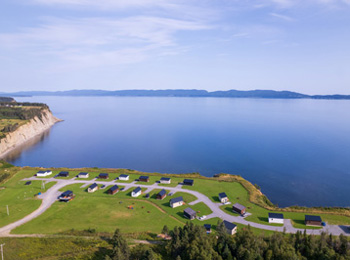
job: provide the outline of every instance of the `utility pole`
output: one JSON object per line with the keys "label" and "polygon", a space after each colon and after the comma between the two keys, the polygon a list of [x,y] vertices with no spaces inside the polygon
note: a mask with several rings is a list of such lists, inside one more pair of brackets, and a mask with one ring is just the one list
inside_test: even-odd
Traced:
{"label": "utility pole", "polygon": [[0,245],[1,247],[1,252],[2,260],[4,260],[3,251],[3,247],[5,244],[6,243]]}
{"label": "utility pole", "polygon": [[42,182],[42,188],[41,186],[42,190],[45,190],[45,184],[43,180]]}
{"label": "utility pole", "polygon": [[8,205],[6,205],[7,209],[7,214],[9,217],[9,209]]}

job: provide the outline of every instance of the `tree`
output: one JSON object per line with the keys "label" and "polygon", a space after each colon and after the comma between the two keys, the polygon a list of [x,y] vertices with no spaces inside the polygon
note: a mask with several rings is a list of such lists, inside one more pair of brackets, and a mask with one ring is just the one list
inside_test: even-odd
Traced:
{"label": "tree", "polygon": [[113,251],[111,255],[111,258],[114,260],[129,260],[130,254],[130,250],[129,248],[126,240],[122,235],[119,229],[116,229],[114,234],[111,240],[111,243],[113,247]]}
{"label": "tree", "polygon": [[167,235],[169,234],[169,230],[167,226],[168,225],[164,225],[163,229],[162,230],[162,234]]}

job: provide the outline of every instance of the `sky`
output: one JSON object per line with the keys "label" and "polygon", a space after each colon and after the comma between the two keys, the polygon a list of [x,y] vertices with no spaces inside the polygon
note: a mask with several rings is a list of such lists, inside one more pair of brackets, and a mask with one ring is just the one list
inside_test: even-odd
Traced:
{"label": "sky", "polygon": [[108,90],[139,89],[205,89],[209,91],[234,89],[243,90],[264,89],[287,90],[310,94],[350,94],[350,0],[79,0],[1,0],[0,17],[0,92],[39,90],[103,89]]}

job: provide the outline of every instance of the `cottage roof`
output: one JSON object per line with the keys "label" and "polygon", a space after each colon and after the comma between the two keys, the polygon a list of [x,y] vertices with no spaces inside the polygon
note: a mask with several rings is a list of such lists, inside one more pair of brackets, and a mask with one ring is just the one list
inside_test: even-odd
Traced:
{"label": "cottage roof", "polygon": [[212,229],[211,228],[211,224],[204,224],[204,227],[208,230]]}
{"label": "cottage roof", "polygon": [[113,186],[108,190],[113,191],[117,190],[120,188],[116,185]]}
{"label": "cottage roof", "polygon": [[69,172],[65,171],[62,171],[58,174],[61,176],[65,176],[69,175]]}
{"label": "cottage roof", "polygon": [[183,197],[181,195],[180,197],[172,198],[170,201],[170,203],[173,203],[171,204],[183,201]]}
{"label": "cottage roof", "polygon": [[93,189],[99,186],[95,183],[94,183],[88,187],[91,189]]}
{"label": "cottage roof", "polygon": [[141,191],[142,189],[139,187],[138,187],[134,189],[133,192],[133,193],[137,193]]}
{"label": "cottage roof", "polygon": [[122,174],[118,177],[121,178],[125,178],[129,177],[129,175],[123,174]]}
{"label": "cottage roof", "polygon": [[309,215],[305,215],[305,221],[313,221],[322,222],[322,220],[320,216]]}
{"label": "cottage roof", "polygon": [[279,213],[268,213],[268,217],[270,218],[279,219],[284,219],[284,218],[283,214]]}
{"label": "cottage roof", "polygon": [[149,176],[140,176],[139,179],[149,179]]}
{"label": "cottage roof", "polygon": [[36,173],[46,173],[48,171],[39,171]]}
{"label": "cottage roof", "polygon": [[183,211],[186,213],[191,216],[195,216],[196,214],[196,213],[193,209],[189,208],[187,208]]}
{"label": "cottage roof", "polygon": [[219,198],[227,198],[227,196],[225,192],[221,192],[223,193],[219,193]]}
{"label": "cottage roof", "polygon": [[236,226],[236,225],[232,223],[225,220],[223,222],[226,228],[226,229],[231,230],[233,230]]}
{"label": "cottage roof", "polygon": [[99,176],[104,177],[109,176],[109,174],[107,173],[100,173]]}
{"label": "cottage roof", "polygon": [[85,176],[89,174],[86,172],[80,172],[79,175],[84,175]]}
{"label": "cottage roof", "polygon": [[170,181],[172,179],[165,177],[163,177],[159,180],[164,181]]}
{"label": "cottage roof", "polygon": [[63,197],[72,195],[74,193],[70,190],[68,190],[64,192],[60,195]]}
{"label": "cottage roof", "polygon": [[161,196],[167,195],[166,194],[166,193],[165,189],[163,189],[157,194]]}
{"label": "cottage roof", "polygon": [[184,179],[183,183],[193,184],[194,182],[194,180],[190,179]]}
{"label": "cottage roof", "polygon": [[246,207],[238,203],[236,203],[232,206],[235,208],[240,210],[244,210],[245,208]]}

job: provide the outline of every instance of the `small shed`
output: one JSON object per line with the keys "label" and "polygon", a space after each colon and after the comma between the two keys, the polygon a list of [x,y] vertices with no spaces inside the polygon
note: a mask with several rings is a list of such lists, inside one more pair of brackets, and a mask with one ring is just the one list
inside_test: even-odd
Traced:
{"label": "small shed", "polygon": [[100,173],[98,177],[100,179],[108,179],[109,178],[109,174],[107,173]]}
{"label": "small shed", "polygon": [[140,176],[139,179],[140,182],[149,182],[149,176]]}
{"label": "small shed", "polygon": [[74,195],[72,191],[70,190],[68,190],[64,192],[58,197],[59,201],[68,202],[73,199],[74,199]]}
{"label": "small shed", "polygon": [[246,212],[246,207],[238,203],[235,203],[232,207],[233,211],[242,215]]}
{"label": "small shed", "polygon": [[305,225],[310,226],[322,226],[322,220],[320,216],[310,215],[305,215]]}
{"label": "small shed", "polygon": [[162,189],[157,195],[157,199],[161,200],[165,198],[167,194],[166,193],[165,189]]}
{"label": "small shed", "polygon": [[194,210],[190,208],[186,208],[184,211],[184,217],[188,218],[188,219],[192,220],[196,218],[196,211],[194,211]]}
{"label": "small shed", "polygon": [[184,179],[183,181],[183,185],[193,186],[194,184],[194,180],[190,179]]}
{"label": "small shed", "polygon": [[44,177],[48,176],[52,174],[52,171],[48,170],[46,171],[38,171],[36,175],[38,177]]}
{"label": "small shed", "polygon": [[116,185],[113,186],[106,192],[111,195],[112,195],[116,194],[119,190],[119,187]]}
{"label": "small shed", "polygon": [[171,182],[171,178],[163,177],[160,179],[160,183],[165,184],[170,184]]}
{"label": "small shed", "polygon": [[87,191],[90,193],[92,193],[98,190],[98,185],[95,183],[94,183],[88,187]]}
{"label": "small shed", "polygon": [[284,224],[284,215],[280,213],[268,213],[268,222],[271,223]]}
{"label": "small shed", "polygon": [[219,193],[219,199],[221,203],[227,203],[229,200],[225,192],[221,192],[223,193]]}
{"label": "small shed", "polygon": [[231,235],[235,234],[237,231],[237,226],[234,224],[225,220],[223,222],[227,233]]}
{"label": "small shed", "polygon": [[78,174],[78,178],[88,178],[89,177],[89,173],[85,172],[81,172]]}
{"label": "small shed", "polygon": [[128,181],[129,179],[129,175],[123,174],[121,174],[118,179],[124,181]]}
{"label": "small shed", "polygon": [[69,172],[65,171],[61,171],[58,175],[58,177],[69,177]]}
{"label": "small shed", "polygon": [[211,228],[211,224],[204,224],[204,228],[206,229],[206,233],[209,234],[212,232]]}
{"label": "small shed", "polygon": [[132,197],[139,197],[137,196],[141,195],[142,191],[141,187],[138,187],[134,189],[131,194]]}
{"label": "small shed", "polygon": [[181,196],[179,197],[177,197],[170,200],[170,206],[173,208],[175,208],[183,205],[184,204],[183,197]]}

